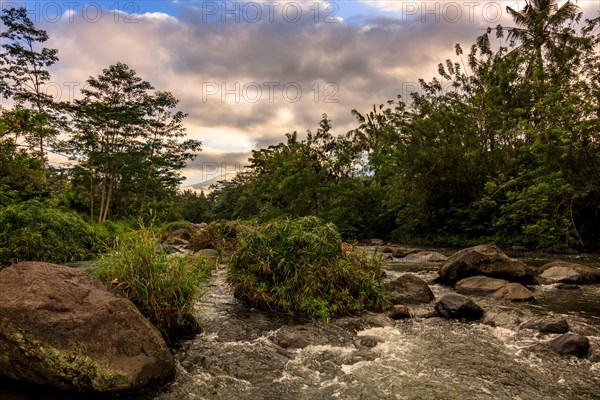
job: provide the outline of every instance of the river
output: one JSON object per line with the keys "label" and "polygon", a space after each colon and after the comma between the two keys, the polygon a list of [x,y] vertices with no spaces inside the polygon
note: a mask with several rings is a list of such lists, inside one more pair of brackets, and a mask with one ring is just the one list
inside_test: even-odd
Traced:
{"label": "river", "polygon": [[[393,321],[382,315],[373,314],[354,318],[342,318],[329,323],[293,319],[287,316],[251,309],[234,299],[224,281],[225,271],[221,267],[213,277],[198,305],[203,333],[190,340],[180,342],[174,349],[177,366],[177,381],[164,389],[150,393],[116,397],[123,400],[250,399],[497,399],[600,399],[600,364],[584,359],[560,357],[549,350],[548,342],[558,335],[544,335],[532,330],[518,328],[523,321],[552,314],[565,316],[573,332],[588,335],[594,352],[600,353],[600,285],[589,285],[573,290],[562,289],[554,285],[531,286],[537,301],[523,304],[504,303],[485,298],[473,298],[487,312],[484,320],[467,323],[430,317],[433,305],[413,307],[414,319]],[[439,262],[408,263],[396,258],[388,263],[388,279],[410,271],[429,282],[436,278]],[[1,400],[55,400],[68,398],[63,395],[4,384],[0,392]],[[555,257],[543,254],[520,254],[524,260],[533,265],[559,258],[598,266],[597,256],[571,256]],[[431,287],[437,299],[452,289],[432,283]],[[72,400],[90,397],[70,396]]]}

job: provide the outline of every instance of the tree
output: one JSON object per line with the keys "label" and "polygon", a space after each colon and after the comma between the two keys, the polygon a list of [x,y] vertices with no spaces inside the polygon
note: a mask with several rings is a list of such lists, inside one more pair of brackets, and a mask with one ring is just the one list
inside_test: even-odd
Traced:
{"label": "tree", "polygon": [[559,35],[563,30],[565,23],[578,19],[578,6],[569,0],[559,7],[558,0],[527,0],[523,11],[517,11],[508,5],[507,10],[518,27],[508,28],[508,39],[521,44],[514,51],[521,54],[527,61],[527,65],[525,74],[528,81],[536,77],[540,80],[544,75],[544,53],[556,50]]}
{"label": "tree", "polygon": [[13,97],[20,109],[27,103],[35,110],[32,119],[35,123],[25,132],[27,141],[32,145],[37,146],[40,159],[45,160],[44,142],[57,135],[57,130],[54,126],[55,118],[51,114],[53,103],[53,98],[45,92],[45,86],[50,82],[50,74],[47,69],[58,60],[56,49],[43,48],[38,50],[38,45],[47,41],[48,37],[46,31],[37,29],[27,15],[27,11],[24,7],[18,8],[11,7],[5,10],[0,18],[4,26],[0,34],[0,39],[2,51],[0,55],[0,95],[6,98]]}
{"label": "tree", "polygon": [[[178,102],[169,92],[154,92],[150,83],[137,76],[136,72],[124,64],[118,63],[107,68],[97,78],[91,77],[87,80],[87,88],[82,90],[83,98],[75,101],[71,109],[74,121],[74,133],[65,146],[78,162],[74,172],[81,187],[87,187],[90,216],[100,222],[106,221],[111,209],[123,216],[143,212],[149,194],[156,200],[175,193],[176,187],[182,180],[180,172],[187,160],[195,156],[193,152],[199,150],[201,143],[196,140],[179,141],[186,134],[181,122],[186,114],[170,111]],[[137,204],[137,210],[131,209]]]}

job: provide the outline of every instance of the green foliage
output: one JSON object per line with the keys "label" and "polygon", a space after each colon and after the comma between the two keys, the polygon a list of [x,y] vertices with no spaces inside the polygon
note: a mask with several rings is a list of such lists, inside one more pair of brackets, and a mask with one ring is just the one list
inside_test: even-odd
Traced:
{"label": "green foliage", "polygon": [[233,250],[237,245],[238,236],[243,228],[243,223],[239,221],[224,221],[220,222],[213,222],[198,230],[193,231],[190,238],[188,248],[194,252],[202,249],[214,249],[221,253],[227,252]]}
{"label": "green foliage", "polygon": [[197,298],[199,286],[210,274],[210,267],[200,258],[170,256],[159,248],[159,240],[160,236],[150,228],[142,226],[139,230],[123,236],[116,243],[111,254],[101,258],[92,271],[94,275],[112,286],[135,304],[141,312],[162,334],[169,343],[180,337],[199,332],[195,314],[194,303]]}
{"label": "green foliage", "polygon": [[357,249],[346,249],[334,224],[324,222],[314,216],[305,218],[276,220],[257,226],[248,226],[242,230],[237,250],[233,253],[228,279],[233,288],[236,297],[254,306],[264,309],[277,310],[324,320],[338,316],[359,314],[368,310],[380,311],[388,306],[383,293],[382,280],[383,276],[382,263],[379,259],[372,259]]}
{"label": "green foliage", "polygon": [[97,251],[101,238],[95,234],[91,226],[77,214],[72,212],[65,212],[38,201],[28,201],[0,209],[0,268],[21,261],[43,261],[59,263],[84,260]]}

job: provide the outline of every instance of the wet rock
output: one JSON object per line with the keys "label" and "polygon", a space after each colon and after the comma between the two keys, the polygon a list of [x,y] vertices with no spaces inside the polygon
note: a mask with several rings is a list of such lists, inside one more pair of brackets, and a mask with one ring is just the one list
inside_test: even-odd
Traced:
{"label": "wet rock", "polygon": [[216,261],[219,257],[219,253],[217,250],[213,249],[202,249],[195,252],[192,257],[194,258],[199,257],[205,258],[207,260],[212,261]]}
{"label": "wet rock", "polygon": [[360,347],[371,348],[375,347],[379,343],[379,339],[375,337],[371,336],[363,336],[359,338],[358,338],[356,342],[355,343],[356,346],[360,348]]}
{"label": "wet rock", "polygon": [[457,294],[446,294],[435,304],[435,310],[440,317],[451,319],[461,319],[476,320],[483,317],[484,313],[482,308],[467,297]]}
{"label": "wet rock", "polygon": [[516,301],[529,301],[534,299],[533,293],[528,289],[522,285],[518,283],[510,283],[502,287],[492,294],[493,298],[501,300]]}
{"label": "wet rock", "polygon": [[434,298],[433,293],[425,281],[411,274],[405,274],[392,281],[387,283],[385,289],[387,298],[394,304],[407,304],[430,303]]}
{"label": "wet rock", "polygon": [[411,318],[411,315],[410,310],[407,306],[401,305],[394,305],[391,309],[387,311],[387,314],[390,318],[395,320],[407,318]]}
{"label": "wet rock", "polygon": [[421,252],[414,253],[407,255],[404,259],[404,261],[419,262],[442,262],[447,260],[448,258],[442,254],[437,252],[425,252],[421,251]]}
{"label": "wet rock", "polygon": [[556,245],[551,247],[546,250],[548,253],[555,254],[577,254],[580,253],[576,250],[568,246],[564,245]]}
{"label": "wet rock", "polygon": [[385,254],[389,254],[394,253],[395,249],[395,248],[388,246],[386,246],[381,249],[381,252]]}
{"label": "wet rock", "polygon": [[563,261],[554,261],[544,265],[540,269],[541,273],[537,279],[542,283],[564,283],[579,284],[596,283],[600,282],[600,269],[598,269],[586,266],[580,264]]}
{"label": "wet rock", "polygon": [[566,355],[575,356],[581,358],[586,357],[589,353],[590,348],[589,339],[585,336],[572,333],[566,333],[551,341],[550,343],[552,350],[561,355]]}
{"label": "wet rock", "polygon": [[558,283],[555,287],[558,289],[565,290],[580,290],[581,288],[579,285],[575,284]]}
{"label": "wet rock", "polygon": [[462,279],[472,276],[481,275],[526,284],[532,283],[534,279],[534,269],[528,266],[522,262],[509,257],[495,246],[485,245],[481,245],[458,251],[454,254],[440,267],[439,275],[441,283],[453,284]]}
{"label": "wet rock", "polygon": [[455,290],[460,293],[470,295],[488,295],[494,293],[499,289],[508,284],[509,282],[505,280],[492,278],[480,275],[478,276],[473,276],[468,278],[462,279],[456,283]]}
{"label": "wet rock", "polygon": [[160,334],[139,312],[131,302],[106,289],[104,284],[82,271],[64,266],[40,262],[22,262],[0,271],[0,376],[19,381],[28,382],[68,391],[110,393],[162,386],[174,378],[175,368],[172,356]]}
{"label": "wet rock", "polygon": [[397,258],[403,258],[411,254],[418,253],[422,250],[411,248],[396,248],[393,253],[393,256]]}
{"label": "wet rock", "polygon": [[569,326],[567,322],[563,317],[559,316],[550,317],[532,320],[526,322],[521,325],[522,328],[532,329],[540,331],[540,333],[567,333],[569,330]]}

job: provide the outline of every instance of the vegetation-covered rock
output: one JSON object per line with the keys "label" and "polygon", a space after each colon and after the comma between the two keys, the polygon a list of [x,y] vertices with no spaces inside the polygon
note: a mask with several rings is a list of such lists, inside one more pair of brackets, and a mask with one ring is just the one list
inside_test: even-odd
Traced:
{"label": "vegetation-covered rock", "polygon": [[359,314],[369,310],[380,311],[388,306],[383,289],[383,266],[380,260],[371,258],[357,249],[349,248],[343,244],[339,233],[333,224],[323,222],[314,216],[296,219],[277,220],[257,226],[248,226],[242,231],[237,250],[233,254],[228,279],[237,298],[262,309],[277,310],[324,320],[338,316]]}
{"label": "vegetation-covered rock", "polygon": [[103,281],[112,286],[135,304],[142,313],[162,334],[169,343],[178,338],[199,332],[194,303],[200,290],[199,285],[210,273],[209,264],[201,257],[193,258],[188,256],[170,255],[160,247],[160,237],[153,230],[142,226],[140,229],[118,240],[111,254],[101,258],[91,272]]}
{"label": "vegetation-covered rock", "polygon": [[164,341],[157,330],[144,318],[130,301],[117,296],[96,279],[77,269],[42,262],[23,262],[6,268],[0,272],[0,376],[14,380],[39,384],[70,391],[107,393],[137,390],[164,385],[175,377],[175,368],[173,359]]}

